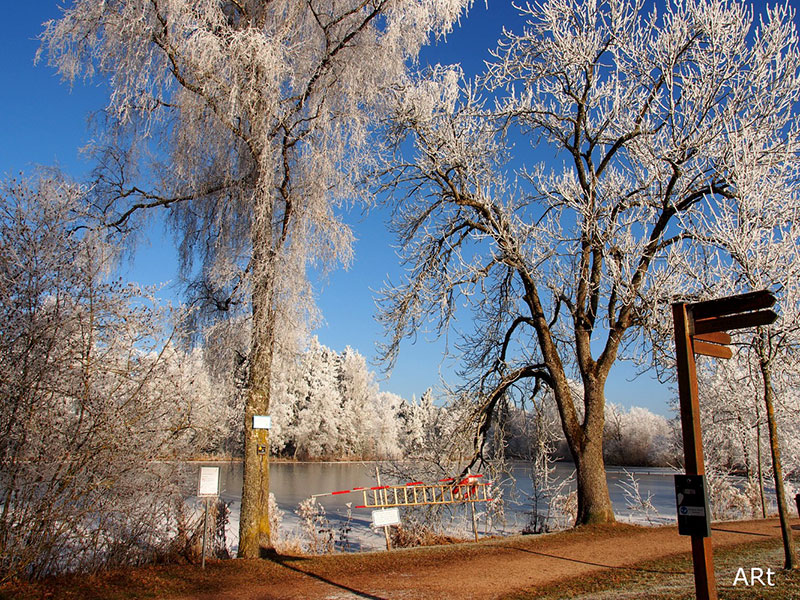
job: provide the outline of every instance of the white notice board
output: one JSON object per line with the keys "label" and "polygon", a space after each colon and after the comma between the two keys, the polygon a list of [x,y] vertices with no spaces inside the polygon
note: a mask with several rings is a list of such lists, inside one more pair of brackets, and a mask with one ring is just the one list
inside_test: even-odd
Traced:
{"label": "white notice board", "polygon": [[219,495],[219,467],[208,467],[204,466],[200,468],[198,491],[197,497],[215,497]]}
{"label": "white notice board", "polygon": [[401,522],[398,507],[382,509],[372,511],[372,523],[373,527],[384,527],[394,525],[399,525]]}

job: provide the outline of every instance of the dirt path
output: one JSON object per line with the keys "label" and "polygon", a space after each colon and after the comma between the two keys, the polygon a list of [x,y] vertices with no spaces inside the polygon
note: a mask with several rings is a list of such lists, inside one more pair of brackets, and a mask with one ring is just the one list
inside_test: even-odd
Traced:
{"label": "dirt path", "polygon": [[[210,571],[206,587],[180,597],[186,599],[286,600],[415,599],[493,599],[519,590],[532,588],[610,568],[634,568],[637,563],[690,551],[690,538],[679,536],[675,527],[646,528],[623,525],[589,528],[547,536],[530,536],[488,540],[478,544],[464,544],[411,551],[398,550],[388,553],[323,557],[310,559],[277,557],[272,561],[239,561],[238,575],[221,563],[211,567],[220,570],[216,579]],[[779,523],[775,519],[717,524],[713,528],[712,540],[715,548],[780,537]],[[266,571],[257,563],[272,564]]]}

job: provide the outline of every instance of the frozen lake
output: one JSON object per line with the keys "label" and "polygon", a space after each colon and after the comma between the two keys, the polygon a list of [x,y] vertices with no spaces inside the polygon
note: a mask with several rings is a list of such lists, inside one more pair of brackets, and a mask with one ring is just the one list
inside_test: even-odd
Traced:
{"label": "frozen lake", "polygon": [[[299,503],[312,495],[375,485],[375,462],[302,463],[274,463],[270,465],[271,489],[284,516],[282,526],[283,535],[299,534],[299,519],[295,512]],[[635,468],[607,467],[607,475],[610,493],[616,516],[622,520],[641,520],[642,514],[633,513],[627,506],[623,483],[630,481],[628,473],[632,473],[638,482],[642,497],[650,494],[652,503],[657,511],[655,522],[669,522],[675,520],[674,470],[667,468]],[[491,533],[509,534],[519,533],[528,522],[531,509],[529,498],[532,487],[530,468],[524,463],[513,463],[510,476],[501,481],[505,503],[505,523],[493,522]],[[242,462],[188,463],[186,472],[189,479],[194,476],[194,488],[200,466],[211,465],[220,466],[220,498],[228,504],[232,512],[228,540],[236,547],[242,478]],[[356,541],[356,547],[363,550],[384,548],[383,534],[370,530],[371,510],[353,508],[352,531],[351,538]],[[354,507],[363,503],[363,494],[353,493],[318,498],[334,527],[346,519],[348,501]],[[453,512],[453,529],[469,535],[471,523],[465,506],[458,506]],[[572,463],[557,463],[554,477],[558,480],[568,478],[574,469]],[[479,533],[484,534],[486,520],[482,518],[482,503],[475,503],[479,516]]]}

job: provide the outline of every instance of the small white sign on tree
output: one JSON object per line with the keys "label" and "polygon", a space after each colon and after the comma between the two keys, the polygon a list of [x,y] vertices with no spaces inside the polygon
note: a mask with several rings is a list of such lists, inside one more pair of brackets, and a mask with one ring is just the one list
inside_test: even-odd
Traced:
{"label": "small white sign on tree", "polygon": [[253,415],[253,429],[264,429],[268,430],[271,429],[271,416],[265,415]]}

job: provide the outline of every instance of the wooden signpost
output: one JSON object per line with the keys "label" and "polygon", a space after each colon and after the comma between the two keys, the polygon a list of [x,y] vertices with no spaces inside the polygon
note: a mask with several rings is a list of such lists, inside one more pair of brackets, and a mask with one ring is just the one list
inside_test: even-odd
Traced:
{"label": "wooden signpost", "polygon": [[[708,505],[704,498],[693,500],[691,504],[681,505],[680,499],[707,489],[705,485],[696,367],[694,355],[698,354],[726,359],[733,355],[730,348],[731,336],[725,331],[769,324],[777,320],[777,314],[769,308],[775,304],[775,297],[770,291],[765,290],[692,304],[676,303],[672,305],[674,325],[681,422],[684,446],[685,468],[686,473],[683,480],[676,480],[676,490],[679,500],[679,517],[693,517],[696,523],[703,512],[706,520],[699,519],[700,526],[691,526],[686,530],[691,537],[696,593],[697,600],[716,600],[717,596],[713,562],[713,555],[708,524],[709,516],[703,507]],[[690,484],[693,489],[683,489]]]}
{"label": "wooden signpost", "polygon": [[216,466],[201,466],[200,468],[197,497],[205,500],[202,543],[202,561],[201,566],[205,570],[208,524],[209,502],[210,498],[217,498],[219,494],[219,476],[220,468]]}

